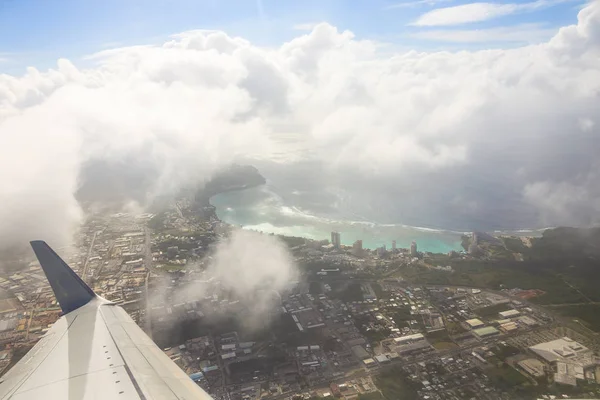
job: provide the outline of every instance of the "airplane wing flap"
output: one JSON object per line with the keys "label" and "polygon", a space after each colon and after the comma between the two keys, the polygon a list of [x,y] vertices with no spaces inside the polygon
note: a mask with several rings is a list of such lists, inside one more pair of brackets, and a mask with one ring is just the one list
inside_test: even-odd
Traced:
{"label": "airplane wing flap", "polygon": [[107,326],[120,350],[123,357],[141,390],[147,398],[158,399],[198,399],[212,399],[208,395],[201,391],[193,381],[157,347],[138,325],[134,323],[124,310],[119,307],[107,305],[101,308]]}
{"label": "airplane wing flap", "polygon": [[27,390],[62,380],[124,365],[123,361],[107,328],[97,310],[93,308],[88,312],[82,312],[75,315],[70,314],[64,317],[67,321],[72,320],[67,331],[62,336],[52,351],[40,364],[33,373],[32,377],[19,390]]}

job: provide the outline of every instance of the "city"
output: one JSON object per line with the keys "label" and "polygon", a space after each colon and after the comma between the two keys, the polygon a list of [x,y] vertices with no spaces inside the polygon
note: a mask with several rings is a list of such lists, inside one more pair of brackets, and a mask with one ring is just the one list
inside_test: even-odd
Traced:
{"label": "city", "polygon": [[[331,232],[331,242],[282,237],[300,270],[300,276],[280,290],[258,288],[262,294],[251,299],[267,299],[269,306],[258,316],[253,311],[257,304],[239,296],[206,270],[215,247],[236,228],[220,222],[210,205],[202,206],[182,198],[161,213],[135,215],[124,213],[91,216],[82,228],[73,248],[57,249],[94,291],[104,298],[122,306],[175,363],[215,399],[227,400],[320,398],[369,399],[387,398],[462,399],[560,398],[594,396],[600,392],[600,360],[597,356],[600,343],[594,331],[573,325],[549,309],[529,301],[537,293],[513,288],[496,290],[458,285],[416,284],[403,277],[415,266],[441,274],[455,274],[451,265],[435,265],[414,241],[409,249],[396,248],[363,249],[360,239],[351,246],[342,246],[340,232]],[[61,313],[39,264],[31,259],[19,259],[18,268],[0,277],[2,291],[0,328],[3,350],[0,354],[0,368],[7,371],[47,330]],[[466,251],[446,257],[469,259],[486,250],[482,242],[494,240],[475,233]],[[250,327],[248,315],[254,318]]]}

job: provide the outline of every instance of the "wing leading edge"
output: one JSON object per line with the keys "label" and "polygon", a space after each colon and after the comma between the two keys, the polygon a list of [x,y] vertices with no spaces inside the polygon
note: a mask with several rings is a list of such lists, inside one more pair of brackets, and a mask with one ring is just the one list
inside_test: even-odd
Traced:
{"label": "wing leading edge", "polygon": [[153,342],[135,323],[122,308],[96,295],[45,242],[36,241],[31,244],[49,281],[64,314],[47,333],[0,381],[0,399],[162,399],[212,399],[199,387],[174,363]]}

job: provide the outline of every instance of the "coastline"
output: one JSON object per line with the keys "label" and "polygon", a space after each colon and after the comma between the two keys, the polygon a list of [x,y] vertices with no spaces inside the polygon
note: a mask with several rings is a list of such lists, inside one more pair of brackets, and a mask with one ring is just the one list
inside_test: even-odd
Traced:
{"label": "coastline", "polygon": [[[215,196],[257,188],[263,184],[242,186],[232,187],[217,193],[212,193],[208,199],[208,203],[213,210],[215,216],[220,222],[235,226],[240,226],[244,229],[290,237],[299,237],[314,241],[329,239],[332,231],[340,231],[342,239],[341,244],[350,246],[357,240],[363,240],[363,248],[373,250],[383,246],[392,247],[392,242],[397,240],[397,248],[409,248],[413,240],[421,244],[420,249],[434,253],[447,253],[451,251],[462,251],[462,232],[457,232],[417,227],[412,227],[401,224],[380,224],[362,221],[340,221],[330,220],[322,221],[316,216],[302,216],[309,221],[304,220],[300,223],[291,225],[277,226],[264,221],[255,221],[242,223],[238,220],[233,220],[227,216],[222,204],[215,200]],[[231,207],[230,216],[236,215],[239,211]]]}
{"label": "coastline", "polygon": [[[379,224],[367,221],[347,221],[322,218],[296,210],[292,207],[281,207],[286,209],[284,214],[274,206],[272,210],[262,209],[257,219],[256,211],[250,207],[246,208],[240,207],[239,200],[234,196],[223,196],[217,199],[217,196],[261,188],[265,183],[239,185],[211,193],[208,202],[218,220],[231,226],[240,226],[244,229],[290,237],[299,237],[309,240],[322,240],[329,239],[332,231],[341,232],[341,244],[351,246],[357,240],[361,240],[365,249],[375,250],[384,246],[391,249],[393,240],[397,242],[397,248],[409,249],[412,241],[417,242],[419,250],[439,254],[446,254],[452,251],[464,251],[462,244],[464,235],[471,236],[473,232],[466,232],[410,226],[403,224]],[[506,236],[517,237],[540,237],[545,229],[516,229],[503,231],[490,231],[489,234],[498,237]],[[278,224],[282,219],[287,220],[287,224]]]}

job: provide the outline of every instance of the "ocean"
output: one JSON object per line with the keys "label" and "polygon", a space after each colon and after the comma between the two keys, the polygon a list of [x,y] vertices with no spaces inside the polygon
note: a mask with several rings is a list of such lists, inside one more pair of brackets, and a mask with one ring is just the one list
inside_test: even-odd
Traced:
{"label": "ocean", "polygon": [[[454,230],[428,226],[413,226],[400,223],[385,223],[368,219],[361,211],[348,206],[348,201],[343,208],[337,202],[336,207],[324,207],[321,202],[314,200],[323,194],[292,191],[288,192],[267,184],[257,187],[218,194],[211,198],[211,202],[216,208],[217,215],[225,222],[250,230],[319,240],[330,239],[332,231],[340,232],[342,245],[351,245],[358,239],[362,239],[364,248],[375,249],[384,246],[391,250],[393,240],[398,248],[410,248],[411,242],[415,240],[419,251],[427,251],[435,253],[447,253],[453,250],[458,251],[463,250],[460,237],[464,234],[471,234],[471,231]],[[498,230],[487,230],[493,234],[521,236],[540,236],[544,229]]]}
{"label": "ocean", "polygon": [[399,224],[383,224],[365,220],[355,220],[337,215],[328,215],[285,202],[283,197],[267,185],[241,190],[222,193],[212,197],[211,202],[216,208],[218,217],[225,222],[251,230],[313,239],[317,240],[330,239],[332,230],[340,232],[342,244],[351,245],[360,238],[365,248],[374,249],[385,245],[389,250],[392,246],[392,241],[396,241],[398,248],[409,248],[412,241],[417,242],[418,250],[439,253],[446,253],[452,250],[461,250],[461,232],[410,226]]}

